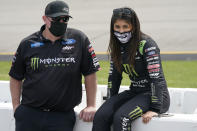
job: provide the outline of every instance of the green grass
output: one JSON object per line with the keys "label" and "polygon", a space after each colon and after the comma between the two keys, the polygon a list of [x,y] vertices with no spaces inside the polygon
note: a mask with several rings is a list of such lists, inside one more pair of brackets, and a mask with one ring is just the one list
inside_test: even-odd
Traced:
{"label": "green grass", "polygon": [[[109,62],[105,61],[100,61],[101,69],[101,70],[97,72],[97,77],[99,85],[100,84],[105,84],[106,85],[108,80],[109,66],[110,66]],[[127,74],[123,73],[123,79],[121,83],[121,85],[129,85],[130,84],[130,80]]]}
{"label": "green grass", "polygon": [[9,80],[8,72],[9,72],[11,64],[11,62],[7,62],[6,60],[6,62],[2,61],[0,61],[0,80]]}
{"label": "green grass", "polygon": [[[162,64],[164,73],[168,86],[168,87],[187,88],[197,88],[197,61],[163,61]],[[102,70],[97,73],[98,83],[101,84],[107,84],[107,80],[109,69],[109,62],[104,61],[100,61],[100,63]],[[123,78],[121,86],[122,85],[130,85],[130,81],[128,77],[124,72],[123,74]]]}
{"label": "green grass", "polygon": [[[197,61],[164,61],[162,62],[165,78],[166,76],[167,83],[169,87],[188,88],[197,88]],[[102,67],[101,71],[98,71],[97,74],[98,84],[107,84],[108,75],[109,69],[109,62],[105,61],[100,61],[101,69]],[[0,62],[0,80],[9,80],[9,78],[8,74],[11,64],[11,62]],[[124,72],[123,75],[122,85],[129,85],[130,83],[130,81],[128,77]]]}
{"label": "green grass", "polygon": [[197,61],[164,61],[163,64],[164,74],[166,78],[168,86],[171,87],[191,88],[197,88]]}

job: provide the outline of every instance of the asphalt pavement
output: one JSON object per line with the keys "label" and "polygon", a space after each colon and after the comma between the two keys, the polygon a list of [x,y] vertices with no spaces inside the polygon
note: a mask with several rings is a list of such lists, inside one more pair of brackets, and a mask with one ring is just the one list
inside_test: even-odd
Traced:
{"label": "asphalt pavement", "polygon": [[[141,30],[145,33],[149,35],[156,41],[159,46],[162,53],[165,54],[171,52],[171,54],[186,55],[194,56],[192,57],[196,58],[197,52],[197,7],[197,0],[128,0],[65,0],[70,7],[70,13],[73,18],[69,22],[68,26],[79,29],[86,33],[92,43],[95,50],[99,55],[103,55],[107,50],[109,39],[109,33],[110,21],[113,9],[119,7],[128,6],[134,9],[138,16],[141,23]],[[0,3],[0,46],[0,53],[1,57],[11,56],[16,50],[21,40],[25,37],[39,30],[43,23],[42,18],[44,12],[45,6],[52,0],[1,0]]]}

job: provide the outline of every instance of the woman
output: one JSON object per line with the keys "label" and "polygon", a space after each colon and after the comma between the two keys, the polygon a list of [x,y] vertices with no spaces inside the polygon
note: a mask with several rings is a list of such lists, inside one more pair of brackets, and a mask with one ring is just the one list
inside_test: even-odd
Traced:
{"label": "woman", "polygon": [[[108,50],[111,56],[110,68],[108,82],[108,91],[110,97],[98,110],[95,116],[93,123],[93,131],[110,131],[111,124],[113,124],[113,131],[131,131],[131,122],[137,118],[141,116],[144,123],[148,123],[152,117],[165,112],[169,109],[170,100],[166,82],[164,76],[161,63],[160,55],[160,51],[157,45],[153,39],[140,31],[140,24],[137,16],[135,12],[130,8],[123,8],[113,9],[113,14],[111,19],[110,40]],[[128,74],[131,81],[130,90],[125,91],[119,94],[118,93],[120,86],[122,78],[122,72]]]}

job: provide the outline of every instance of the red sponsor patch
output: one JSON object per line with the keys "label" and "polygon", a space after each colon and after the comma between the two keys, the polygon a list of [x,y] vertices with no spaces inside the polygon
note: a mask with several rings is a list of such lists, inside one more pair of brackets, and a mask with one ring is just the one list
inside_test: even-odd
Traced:
{"label": "red sponsor patch", "polygon": [[96,55],[92,46],[91,45],[90,43],[89,47],[88,52],[91,54],[92,58],[96,57]]}
{"label": "red sponsor patch", "polygon": [[93,47],[91,47],[88,51],[91,53],[93,51],[94,51]]}
{"label": "red sponsor patch", "polygon": [[153,69],[148,71],[149,73],[154,72],[159,72],[160,70],[160,68],[156,68],[158,69]]}
{"label": "red sponsor patch", "polygon": [[160,67],[160,64],[156,64],[152,65],[148,65],[148,67],[146,68],[151,69]]}
{"label": "red sponsor patch", "polygon": [[147,59],[153,57],[157,57],[159,55],[157,54],[153,54],[155,55],[147,56]]}
{"label": "red sponsor patch", "polygon": [[92,55],[92,58],[96,57],[96,54],[94,52]]}

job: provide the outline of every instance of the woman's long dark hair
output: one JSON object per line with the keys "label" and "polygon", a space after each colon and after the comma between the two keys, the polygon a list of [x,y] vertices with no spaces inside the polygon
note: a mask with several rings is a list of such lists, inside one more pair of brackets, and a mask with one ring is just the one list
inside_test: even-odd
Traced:
{"label": "woman's long dark hair", "polygon": [[118,40],[114,35],[114,22],[115,24],[116,20],[121,19],[125,20],[127,22],[132,25],[132,37],[130,41],[129,42],[128,54],[129,54],[128,58],[129,60],[129,64],[132,66],[134,66],[135,62],[135,57],[141,37],[142,33],[140,30],[140,23],[138,18],[135,12],[135,11],[130,8],[126,7],[122,8],[118,8],[121,9],[129,9],[131,13],[131,15],[130,16],[122,14],[118,15],[114,14],[116,13],[114,12],[111,19],[110,34],[110,39],[108,49],[108,51],[111,56],[111,58],[116,68],[120,73],[121,71],[121,62],[122,64],[121,56],[120,45]]}

